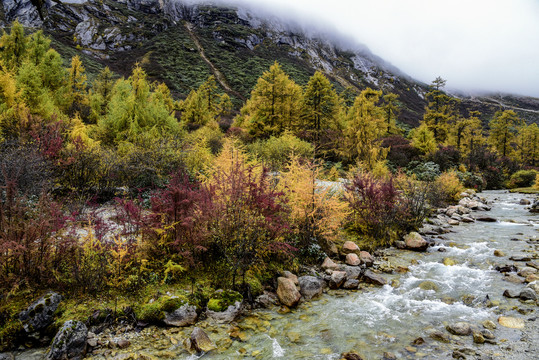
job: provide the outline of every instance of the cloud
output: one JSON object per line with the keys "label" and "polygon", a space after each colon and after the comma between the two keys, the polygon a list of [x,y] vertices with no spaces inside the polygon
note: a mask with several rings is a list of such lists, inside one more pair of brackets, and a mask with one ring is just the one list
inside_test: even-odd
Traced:
{"label": "cloud", "polygon": [[[235,3],[243,3],[289,18],[296,18],[301,24],[321,28],[334,28],[338,31],[366,45],[376,55],[391,63],[412,77],[428,83],[439,75],[447,80],[448,87],[465,91],[497,91],[535,96],[539,97],[539,0],[458,0],[444,1],[422,0],[291,0],[234,0]],[[216,0],[217,3],[231,3],[226,0]]]}

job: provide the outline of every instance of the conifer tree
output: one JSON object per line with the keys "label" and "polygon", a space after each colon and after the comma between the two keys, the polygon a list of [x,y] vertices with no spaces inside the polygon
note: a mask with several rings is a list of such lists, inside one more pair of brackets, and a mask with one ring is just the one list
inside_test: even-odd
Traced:
{"label": "conifer tree", "polygon": [[517,158],[522,164],[526,164],[532,166],[539,166],[539,128],[536,123],[528,125],[524,125],[520,127],[516,141],[517,145]]}
{"label": "conifer tree", "polygon": [[385,122],[387,127],[386,134],[391,135],[397,134],[400,132],[397,126],[396,122],[400,109],[398,105],[398,95],[393,93],[389,93],[383,96],[383,102],[382,106],[384,113]]}
{"label": "conifer tree", "polygon": [[457,100],[452,98],[442,91],[447,81],[438,76],[430,86],[430,91],[425,95],[428,102],[423,121],[433,133],[435,138],[438,143],[444,143],[447,139],[449,128],[449,124],[454,120],[455,112],[455,107]]}
{"label": "conifer tree", "polygon": [[410,133],[411,142],[412,146],[420,151],[424,154],[426,154],[436,151],[437,145],[434,134],[428,127],[427,125],[423,123],[418,127],[412,130]]}
{"label": "conifer tree", "polygon": [[489,124],[490,130],[488,139],[491,146],[497,151],[500,156],[511,156],[514,151],[512,144],[516,137],[519,128],[523,123],[522,121],[513,110],[497,111],[493,118]]}
{"label": "conifer tree", "polygon": [[9,35],[4,30],[0,42],[0,58],[3,60],[4,64],[8,69],[16,71],[26,57],[27,53],[28,40],[25,36],[23,26],[16,19],[13,23]]}

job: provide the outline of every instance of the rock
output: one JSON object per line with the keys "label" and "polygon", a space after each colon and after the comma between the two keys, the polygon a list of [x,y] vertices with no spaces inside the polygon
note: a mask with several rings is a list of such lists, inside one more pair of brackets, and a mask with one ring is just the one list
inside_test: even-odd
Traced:
{"label": "rock", "polygon": [[305,299],[309,300],[322,295],[323,291],[324,284],[323,280],[313,276],[303,276],[298,278],[300,289],[300,293]]}
{"label": "rock", "polygon": [[518,275],[525,278],[530,275],[532,275],[537,273],[537,269],[536,269],[532,267],[524,267],[523,269],[518,272]]}
{"label": "rock", "polygon": [[525,324],[523,319],[505,316],[502,316],[498,318],[498,323],[503,326],[509,328],[520,329],[524,328]]}
{"label": "rock", "polygon": [[462,216],[461,221],[465,223],[474,223],[475,221],[472,217],[468,216]]}
{"label": "rock", "polygon": [[116,344],[120,349],[124,349],[130,346],[131,345],[130,341],[129,341],[125,339],[120,339]]}
{"label": "rock", "polygon": [[497,257],[504,257],[505,255],[505,253],[503,251],[499,250],[494,250],[494,251],[493,255]]}
{"label": "rock", "polygon": [[354,352],[346,352],[348,353],[344,353],[341,355],[342,359],[349,360],[363,360],[364,358],[358,354]]}
{"label": "rock", "polygon": [[450,339],[448,335],[440,331],[436,330],[433,331],[428,335],[433,339],[440,342],[449,343],[450,341]]}
{"label": "rock", "polygon": [[507,289],[506,289],[503,294],[504,297],[513,298],[517,298],[519,297],[519,293],[515,291]]}
{"label": "rock", "polygon": [[61,360],[65,359],[76,360],[82,359],[86,352],[88,330],[85,324],[79,321],[70,320],[65,322],[54,338],[50,350],[47,355],[47,360]]}
{"label": "rock", "polygon": [[518,270],[516,266],[512,265],[505,265],[503,266],[499,266],[495,267],[496,270],[502,273],[517,272]]}
{"label": "rock", "polygon": [[508,259],[512,261],[523,262],[527,262],[531,260],[531,258],[526,256],[512,256]]}
{"label": "rock", "polygon": [[282,277],[278,277],[278,282],[277,295],[281,303],[289,307],[293,307],[297,305],[301,297],[300,293],[297,289],[293,281],[289,279]]}
{"label": "rock", "polygon": [[382,356],[382,360],[397,360],[397,359],[396,355],[390,352],[384,352]]}
{"label": "rock", "polygon": [[406,247],[406,245],[404,241],[402,241],[398,240],[400,241],[395,241],[394,244],[395,248],[400,249],[405,249]]}
{"label": "rock", "polygon": [[475,219],[476,221],[487,222],[497,222],[497,219],[496,219],[492,217],[481,215],[483,216],[476,216]]}
{"label": "rock", "polygon": [[438,291],[438,286],[432,281],[427,280],[422,282],[421,282],[418,287],[423,290],[427,291],[431,290],[436,291]]}
{"label": "rock", "polygon": [[346,280],[342,287],[349,290],[357,289],[359,285],[359,280],[353,279],[350,279]]}
{"label": "rock", "polygon": [[525,300],[537,300],[537,297],[535,291],[529,288],[525,288],[520,292],[519,297],[520,299]]}
{"label": "rock", "polygon": [[263,294],[258,296],[255,300],[256,303],[260,306],[265,308],[269,308],[274,305],[277,305],[278,301],[278,299],[276,295],[272,293],[266,292]]}
{"label": "rock", "polygon": [[539,280],[539,275],[537,274],[532,274],[528,275],[525,279],[525,282],[528,283],[534,282]]}
{"label": "rock", "polygon": [[235,320],[242,311],[242,301],[236,301],[233,305],[229,305],[227,309],[224,311],[219,312],[206,309],[206,313],[207,317],[219,323],[229,323]]}
{"label": "rock", "polygon": [[536,261],[530,261],[526,263],[526,266],[531,267],[532,267],[539,270],[539,263]]}
{"label": "rock", "polygon": [[0,353],[0,360],[15,360],[15,355],[11,353]]}
{"label": "rock", "polygon": [[192,332],[190,336],[190,349],[195,351],[198,353],[204,352],[208,352],[216,348],[215,344],[211,340],[208,336],[203,330],[198,327],[195,327]]}
{"label": "rock", "polygon": [[352,253],[359,254],[360,250],[357,244],[351,241],[345,241],[342,247],[341,251],[343,255],[346,255]]}
{"label": "rock", "polygon": [[456,265],[456,261],[454,259],[450,258],[444,258],[443,260],[443,264],[446,266],[452,266]]}
{"label": "rock", "polygon": [[359,266],[361,263],[361,261],[359,257],[354,253],[350,253],[346,255],[346,259],[345,260],[346,264],[350,265],[351,266]]}
{"label": "rock", "polygon": [[519,204],[522,205],[530,205],[531,203],[531,201],[527,199],[524,199],[524,198],[520,200]]}
{"label": "rock", "polygon": [[416,232],[411,232],[404,238],[405,244],[408,249],[416,251],[424,251],[426,250],[428,246],[428,242]]}
{"label": "rock", "polygon": [[535,281],[528,283],[529,284],[525,287],[532,290],[537,294],[535,295],[539,295],[539,281]]}
{"label": "rock", "polygon": [[524,279],[523,279],[515,274],[506,274],[506,277],[505,275],[504,280],[510,282],[518,284],[524,283]]}
{"label": "rock", "polygon": [[164,321],[165,324],[171,326],[182,327],[191,325],[195,323],[197,319],[196,307],[188,304],[184,304],[184,305],[177,309],[172,312],[165,312],[165,316]]}
{"label": "rock", "polygon": [[363,264],[364,264],[368,267],[372,266],[374,263],[374,258],[369,252],[365,251],[360,251],[360,253],[359,257],[362,263]]}
{"label": "rock", "polygon": [[43,330],[53,322],[54,313],[62,299],[62,296],[56,293],[52,292],[45,295],[33,303],[25,310],[19,314],[19,319],[22,323],[24,329],[26,333],[34,333]]}
{"label": "rock", "polygon": [[96,347],[98,343],[98,339],[96,338],[89,338],[87,341],[87,345],[91,347]]}
{"label": "rock", "polygon": [[532,213],[539,213],[539,200],[537,200],[537,202],[536,200],[532,206],[531,204],[531,207],[529,211]]}
{"label": "rock", "polygon": [[326,257],[322,265],[321,264],[322,269],[327,270],[337,270],[339,266],[332,260],[328,257]]}
{"label": "rock", "polygon": [[343,266],[341,270],[345,271],[347,275],[347,279],[359,279],[361,276],[363,271],[361,268],[352,266]]}
{"label": "rock", "polygon": [[288,271],[284,271],[283,273],[283,277],[287,278],[293,281],[295,285],[298,285],[298,277],[294,274]]}
{"label": "rock", "polygon": [[470,334],[472,330],[470,324],[465,322],[456,322],[458,323],[450,324],[446,326],[446,330],[452,334],[461,336],[465,336]]}
{"label": "rock", "polygon": [[486,329],[488,329],[493,330],[497,328],[497,324],[490,320],[486,320],[482,322],[483,327]]}
{"label": "rock", "polygon": [[363,275],[363,281],[377,285],[378,285],[382,286],[387,284],[387,280],[383,277],[382,276],[375,273],[370,270],[366,270],[364,274]]}
{"label": "rock", "polygon": [[337,289],[343,285],[343,284],[346,280],[346,272],[344,271],[334,271],[331,276],[331,279],[329,283],[329,287],[332,289]]}
{"label": "rock", "polygon": [[457,226],[461,223],[457,220],[453,219],[449,219],[448,222],[449,225],[453,226]]}
{"label": "rock", "polygon": [[485,343],[485,339],[481,332],[473,331],[472,336],[473,334],[473,339],[474,343],[481,344]]}

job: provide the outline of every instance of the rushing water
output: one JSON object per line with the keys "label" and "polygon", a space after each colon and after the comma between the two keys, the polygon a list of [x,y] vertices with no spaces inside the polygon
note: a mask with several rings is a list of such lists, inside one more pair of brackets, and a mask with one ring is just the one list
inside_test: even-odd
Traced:
{"label": "rushing water", "polygon": [[[339,359],[343,352],[356,351],[368,359],[381,359],[384,352],[392,352],[399,358],[418,358],[431,359],[450,358],[455,346],[463,346],[476,349],[483,354],[502,356],[500,345],[474,344],[471,336],[458,338],[450,335],[452,342],[447,344],[429,338],[429,332],[436,330],[444,332],[447,324],[463,320],[477,326],[484,320],[496,321],[500,314],[526,318],[516,310],[526,313],[535,309],[535,305],[522,304],[517,300],[502,297],[504,289],[520,290],[524,285],[503,281],[504,275],[494,270],[495,265],[513,264],[508,257],[525,255],[536,258],[539,230],[539,216],[531,214],[518,201],[525,196],[498,191],[491,191],[480,194],[492,202],[492,211],[484,214],[499,219],[494,223],[478,222],[456,226],[424,254],[398,250],[388,250],[379,265],[398,267],[409,270],[384,275],[390,284],[383,287],[366,287],[357,291],[330,291],[317,300],[305,303],[288,313],[281,314],[276,309],[258,310],[237,323],[242,341],[229,338],[230,325],[214,325],[203,322],[199,324],[217,344],[219,350],[202,355],[202,359]],[[183,350],[182,340],[189,336],[191,328],[179,330],[166,331],[146,329],[131,339],[132,345],[125,351],[151,354],[158,358],[195,359],[200,358]],[[499,344],[510,344],[520,341],[523,331],[499,327],[495,332]],[[425,345],[409,346],[417,337],[424,337]],[[495,248],[505,253],[506,257],[494,257]],[[455,265],[447,266],[442,262],[447,258],[453,260]],[[122,353],[108,352],[108,356],[122,357]]]}

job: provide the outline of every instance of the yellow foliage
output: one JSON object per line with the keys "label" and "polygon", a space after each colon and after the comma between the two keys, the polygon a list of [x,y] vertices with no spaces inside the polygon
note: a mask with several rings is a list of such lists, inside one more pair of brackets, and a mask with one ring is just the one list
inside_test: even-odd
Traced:
{"label": "yellow foliage", "polygon": [[459,200],[459,196],[465,189],[454,170],[442,173],[436,180],[434,186],[441,196],[445,201],[451,202]]}
{"label": "yellow foliage", "polygon": [[536,176],[534,186],[533,184],[533,188],[536,190],[539,190],[539,172]]}
{"label": "yellow foliage", "polygon": [[[86,148],[91,149],[98,147],[100,142],[95,140],[91,139],[88,134],[88,128],[77,115],[75,118],[71,119],[71,129],[69,135],[69,139],[72,141],[76,140],[80,141],[84,144]],[[68,149],[73,146],[73,144],[69,144]]]}
{"label": "yellow foliage", "polygon": [[331,184],[323,183],[318,180],[321,176],[319,168],[312,164],[301,164],[298,158],[294,157],[281,175],[277,188],[286,195],[291,211],[292,222],[295,226],[295,231],[301,236],[302,231],[307,238],[323,238],[327,240],[334,240],[338,237],[342,224],[348,213],[348,209],[346,204],[340,200],[342,191],[342,186],[338,183]]}

